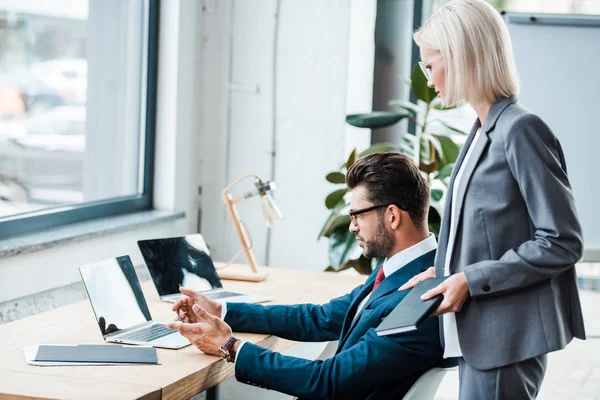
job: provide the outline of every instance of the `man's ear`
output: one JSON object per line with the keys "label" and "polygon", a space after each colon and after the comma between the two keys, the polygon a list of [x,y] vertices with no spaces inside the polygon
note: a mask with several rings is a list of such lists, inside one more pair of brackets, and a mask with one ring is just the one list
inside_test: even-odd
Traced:
{"label": "man's ear", "polygon": [[396,206],[394,205],[390,205],[388,209],[390,212],[389,220],[390,222],[390,229],[395,230],[399,228],[401,224],[403,215],[401,210]]}

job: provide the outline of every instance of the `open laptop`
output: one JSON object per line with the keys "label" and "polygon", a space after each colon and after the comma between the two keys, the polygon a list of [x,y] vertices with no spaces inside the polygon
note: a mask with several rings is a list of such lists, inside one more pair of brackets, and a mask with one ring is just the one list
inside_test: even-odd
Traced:
{"label": "open laptop", "polygon": [[260,295],[254,295],[228,291],[224,290],[204,240],[201,234],[192,234],[187,236],[144,240],[137,241],[139,248],[161,299],[167,302],[174,302],[184,296],[179,291],[180,286],[202,293],[214,300],[222,303],[232,302],[258,303],[273,300],[269,297]]}
{"label": "open laptop", "polygon": [[79,270],[93,310],[104,340],[111,342],[140,345],[147,345],[164,348],[177,349],[187,346],[191,343],[177,331],[168,329],[165,325],[153,321],[134,268],[129,256],[122,256],[80,266]]}

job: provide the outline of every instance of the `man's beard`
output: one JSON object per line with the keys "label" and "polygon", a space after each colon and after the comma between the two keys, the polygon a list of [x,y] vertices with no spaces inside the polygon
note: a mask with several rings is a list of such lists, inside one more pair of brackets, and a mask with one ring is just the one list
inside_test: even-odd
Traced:
{"label": "man's beard", "polygon": [[363,240],[364,251],[363,252],[364,257],[368,258],[372,258],[376,257],[380,258],[384,258],[389,256],[395,245],[395,237],[388,232],[383,221],[378,216],[378,224],[375,238],[371,240]]}

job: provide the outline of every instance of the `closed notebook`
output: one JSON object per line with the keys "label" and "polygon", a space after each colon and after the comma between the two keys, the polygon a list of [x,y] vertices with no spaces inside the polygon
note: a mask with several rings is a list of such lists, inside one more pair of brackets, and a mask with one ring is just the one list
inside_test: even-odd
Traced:
{"label": "closed notebook", "polygon": [[157,353],[155,347],[141,346],[103,345],[39,345],[37,353],[34,361],[63,362],[107,363],[130,363],[153,364],[158,364]]}
{"label": "closed notebook", "polygon": [[438,285],[447,278],[443,277],[423,281],[416,285],[402,300],[380,324],[375,330],[378,336],[385,336],[414,330],[418,329],[425,320],[437,309],[444,296],[440,295],[425,301],[419,299],[424,293]]}

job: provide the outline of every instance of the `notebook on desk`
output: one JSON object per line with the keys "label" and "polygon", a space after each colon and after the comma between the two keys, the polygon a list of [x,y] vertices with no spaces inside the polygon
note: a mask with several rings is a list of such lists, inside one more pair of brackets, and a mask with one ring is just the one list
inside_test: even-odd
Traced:
{"label": "notebook on desk", "polygon": [[42,362],[67,363],[83,363],[87,365],[104,364],[158,364],[157,352],[155,348],[150,346],[133,346],[111,345],[84,344],[78,345],[54,345],[42,344],[37,346],[35,355],[33,361]]}
{"label": "notebook on desk", "polygon": [[191,234],[186,236],[145,240],[138,241],[138,245],[161,300],[173,303],[184,296],[179,291],[180,286],[202,293],[214,300],[221,303],[230,302],[258,303],[273,300],[267,296],[241,293],[224,290],[222,284],[210,255],[208,248],[201,234]]}
{"label": "notebook on desk", "polygon": [[134,268],[129,256],[122,256],[80,266],[80,273],[99,327],[104,339],[110,342],[152,346],[165,348],[176,349],[187,346],[191,343],[177,331],[168,329],[165,325],[153,321]]}

